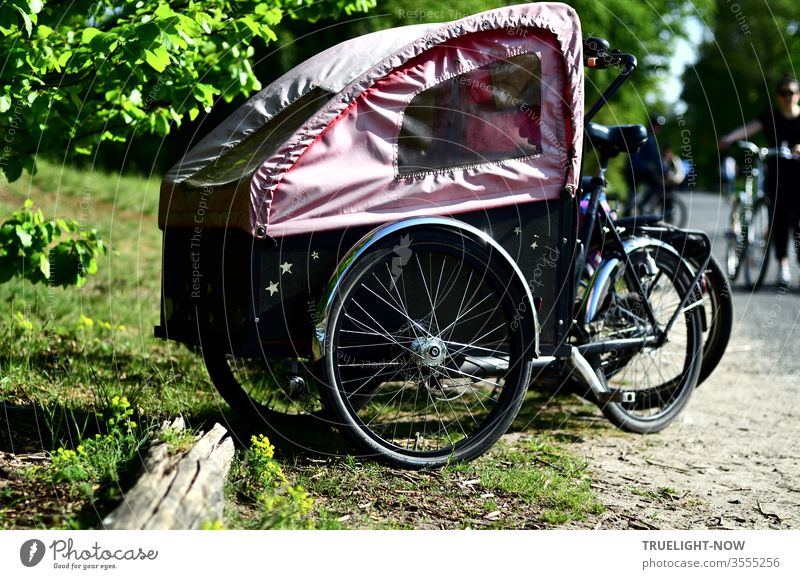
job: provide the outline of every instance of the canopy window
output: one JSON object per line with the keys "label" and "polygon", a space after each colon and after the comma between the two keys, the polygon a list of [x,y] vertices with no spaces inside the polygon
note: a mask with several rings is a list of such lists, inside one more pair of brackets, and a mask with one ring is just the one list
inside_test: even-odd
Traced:
{"label": "canopy window", "polygon": [[405,110],[398,140],[397,171],[402,176],[445,169],[535,156],[541,152],[541,62],[538,54],[523,54],[492,62],[466,73],[452,77],[416,95]]}

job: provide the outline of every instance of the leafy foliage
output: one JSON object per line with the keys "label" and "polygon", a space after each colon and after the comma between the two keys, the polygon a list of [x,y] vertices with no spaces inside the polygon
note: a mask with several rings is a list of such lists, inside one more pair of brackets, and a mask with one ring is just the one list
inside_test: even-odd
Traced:
{"label": "leafy foliage", "polygon": [[34,171],[34,155],[39,151],[67,156],[90,155],[101,141],[126,141],[134,132],[164,135],[185,119],[195,119],[202,109],[208,111],[218,98],[229,102],[238,95],[246,95],[262,88],[253,71],[254,42],[265,44],[276,40],[275,28],[285,16],[310,21],[368,10],[375,0],[192,0],[175,2],[131,0],[75,0],[67,4],[53,0],[8,0],[0,3],[0,53],[5,57],[0,72],[0,131],[5,132],[0,150],[0,167],[10,182],[18,179],[23,169]]}
{"label": "leafy foliage", "polygon": [[311,528],[313,522],[309,516],[313,506],[313,500],[303,487],[290,484],[280,465],[274,457],[274,447],[265,435],[251,436],[251,446],[246,452],[243,462],[237,467],[238,472],[234,476],[240,494],[255,505],[259,513],[255,520],[247,523],[251,527],[264,529],[273,528]]}
{"label": "leafy foliage", "polygon": [[[0,227],[0,284],[18,275],[35,283],[49,283],[55,286],[82,286],[90,274],[97,273],[97,259],[107,251],[105,245],[95,229],[85,230],[77,221],[61,219],[46,221],[40,209],[33,210],[33,201],[27,199],[22,210],[14,212]],[[54,243],[63,233],[74,237]]]}
{"label": "leafy foliage", "polygon": [[698,167],[698,176],[708,185],[714,184],[719,174],[720,155],[717,143],[722,135],[751,121],[770,105],[778,83],[784,73],[797,75],[793,60],[800,51],[800,19],[794,0],[742,0],[737,3],[716,0],[717,16],[713,23],[707,23],[709,32],[700,48],[697,62],[685,71],[682,99],[688,104],[685,116],[686,129],[681,136],[684,156],[692,155]]}

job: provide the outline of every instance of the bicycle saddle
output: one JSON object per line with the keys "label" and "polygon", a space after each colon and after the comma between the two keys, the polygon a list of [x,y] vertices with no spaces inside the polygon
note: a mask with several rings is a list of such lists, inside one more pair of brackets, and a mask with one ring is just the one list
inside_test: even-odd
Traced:
{"label": "bicycle saddle", "polygon": [[646,141],[648,137],[646,129],[643,125],[625,125],[607,126],[591,122],[586,125],[585,134],[592,146],[602,154],[613,157],[621,152],[625,152],[631,155],[635,155]]}

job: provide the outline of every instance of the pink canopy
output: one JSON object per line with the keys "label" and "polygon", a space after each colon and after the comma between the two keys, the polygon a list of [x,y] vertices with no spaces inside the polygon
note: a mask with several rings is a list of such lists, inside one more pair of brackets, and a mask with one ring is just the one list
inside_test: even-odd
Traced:
{"label": "pink canopy", "polygon": [[[201,143],[201,155],[191,155],[168,174],[162,188],[161,223],[166,226],[191,208],[203,196],[204,224],[237,226],[259,237],[277,237],[363,225],[374,225],[409,216],[448,215],[551,199],[577,189],[582,140],[583,84],[582,43],[579,20],[572,7],[557,3],[535,3],[492,10],[446,24],[400,28],[348,41],[350,52],[332,49],[305,63],[257,95],[240,112]],[[301,123],[282,117],[277,107],[265,112],[259,105],[274,97],[280,91],[283,108],[306,99],[303,110],[311,114]],[[376,59],[370,67],[331,65],[332,59],[346,60],[359,51],[361,64],[370,42]],[[216,139],[220,143],[219,159],[207,159]],[[271,121],[274,126],[255,146],[253,140]],[[348,82],[332,95],[333,69],[338,83]],[[286,95],[287,81],[299,86],[294,94]],[[310,71],[326,78],[296,77]],[[249,122],[246,134],[240,128]]]}

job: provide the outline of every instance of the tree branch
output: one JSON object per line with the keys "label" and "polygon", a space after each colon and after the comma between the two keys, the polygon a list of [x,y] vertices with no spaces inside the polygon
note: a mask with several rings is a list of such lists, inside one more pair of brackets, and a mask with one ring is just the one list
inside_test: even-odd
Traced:
{"label": "tree branch", "polygon": [[55,79],[60,79],[59,82],[44,82],[38,83],[31,87],[35,90],[42,90],[50,88],[63,88],[73,86],[79,84],[92,76],[97,74],[97,68],[93,64],[83,76],[77,76],[79,73],[68,73],[78,77],[68,81],[64,80],[68,77],[67,73],[59,75],[45,75]]}

